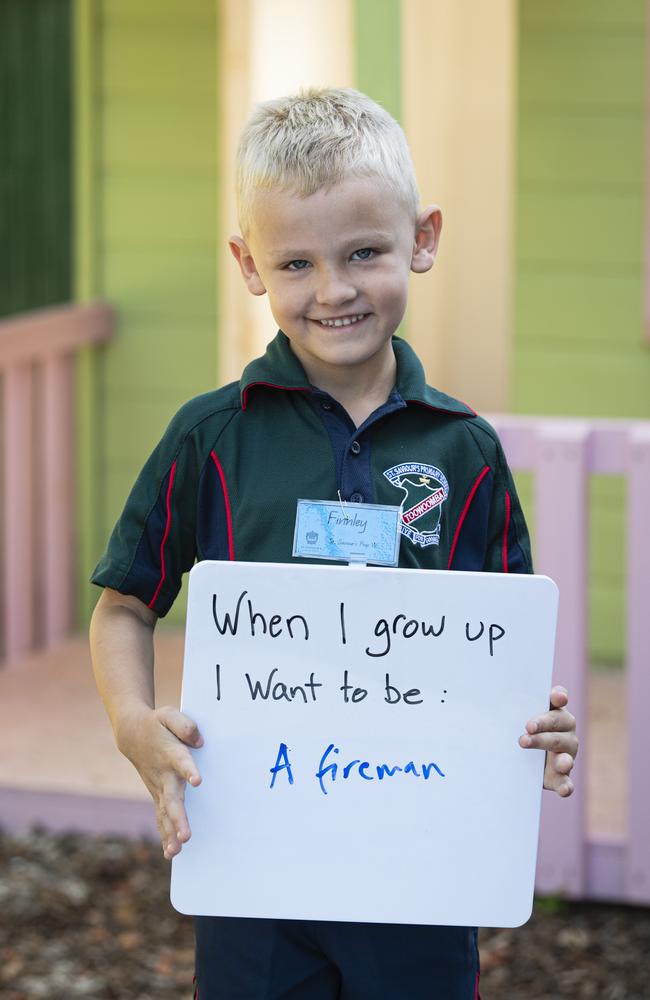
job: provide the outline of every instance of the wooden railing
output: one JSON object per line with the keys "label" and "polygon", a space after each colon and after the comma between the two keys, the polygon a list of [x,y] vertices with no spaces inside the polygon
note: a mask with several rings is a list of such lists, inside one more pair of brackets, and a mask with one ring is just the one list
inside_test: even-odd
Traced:
{"label": "wooden railing", "polygon": [[[650,703],[650,422],[581,420],[502,416],[492,416],[513,470],[534,473],[535,488],[536,571],[552,577],[559,585],[560,597],[555,677],[570,688],[571,706],[580,723],[581,747],[575,771],[575,794],[568,800],[545,794],[536,884],[540,893],[560,893],[576,898],[608,899],[650,904],[650,742],[647,735]],[[587,635],[589,476],[593,474],[618,475],[626,480],[627,581],[626,585],[627,635],[624,677],[626,692],[626,720],[622,722],[619,739],[627,742],[627,769],[617,777],[628,786],[626,834],[619,840],[588,835],[586,824],[587,700],[589,679]]]}
{"label": "wooden railing", "polygon": [[46,645],[56,642],[69,628],[73,620],[74,567],[73,534],[74,500],[73,368],[75,351],[110,338],[114,313],[104,304],[61,306],[0,320],[0,388],[2,393],[0,459],[0,637],[0,657],[11,659],[31,648],[37,638]]}

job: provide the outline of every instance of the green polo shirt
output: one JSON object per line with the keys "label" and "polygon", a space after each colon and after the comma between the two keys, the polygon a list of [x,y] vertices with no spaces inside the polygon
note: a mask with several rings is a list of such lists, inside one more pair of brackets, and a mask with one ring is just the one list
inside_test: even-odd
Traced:
{"label": "green polo shirt", "polygon": [[311,385],[286,336],[280,331],[262,356],[247,366],[240,381],[192,399],[178,411],[137,479],[92,581],[136,596],[161,616],[167,613],[180,589],[182,577],[198,559],[235,559],[245,561],[291,562],[297,499],[361,501],[402,506],[399,566],[496,572],[532,572],[528,535],[512,478],[495,431],[468,406],[427,385],[420,361],[406,342],[392,338],[397,364],[396,384],[388,400],[357,428],[337,401]]}

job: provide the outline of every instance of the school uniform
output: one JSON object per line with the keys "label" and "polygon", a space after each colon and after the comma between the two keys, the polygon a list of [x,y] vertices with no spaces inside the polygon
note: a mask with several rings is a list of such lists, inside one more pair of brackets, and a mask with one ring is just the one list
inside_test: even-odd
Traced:
{"label": "school uniform", "polygon": [[[357,428],[338,401],[312,386],[283,333],[279,331],[264,355],[247,366],[240,381],[192,399],[177,413],[137,480],[92,579],[96,583],[137,597],[162,617],[171,608],[185,574],[198,559],[291,562],[297,499],[341,500],[347,504],[368,502],[401,506],[399,566],[496,572],[532,572],[528,534],[512,478],[495,431],[467,405],[427,386],[420,361],[406,342],[393,337],[397,366],[396,384],[388,399]],[[198,996],[203,1000],[334,1000],[425,1000],[471,1000],[479,994],[476,929],[201,917],[196,919]]]}

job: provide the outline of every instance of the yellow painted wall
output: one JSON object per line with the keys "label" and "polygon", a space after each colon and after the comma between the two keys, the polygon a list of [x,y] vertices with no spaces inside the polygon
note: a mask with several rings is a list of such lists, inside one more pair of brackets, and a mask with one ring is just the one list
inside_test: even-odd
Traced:
{"label": "yellow painted wall", "polygon": [[443,230],[439,256],[432,276],[414,276],[408,316],[409,338],[425,363],[429,377],[436,384],[481,410],[502,410],[508,407],[511,342],[512,202],[514,167],[514,101],[516,50],[516,0],[402,0],[402,122],[411,145],[424,204],[437,202],[443,210]]}
{"label": "yellow painted wall", "polygon": [[227,238],[238,231],[234,199],[234,158],[240,131],[255,102],[281,96],[309,86],[352,86],[352,9],[349,0],[273,0],[220,0],[220,24],[219,91],[223,105],[219,142],[220,192],[218,267],[220,295],[219,328],[219,374],[222,382],[238,378],[245,364],[263,351],[276,329],[265,297],[253,297],[246,291],[237,266],[227,247]]}

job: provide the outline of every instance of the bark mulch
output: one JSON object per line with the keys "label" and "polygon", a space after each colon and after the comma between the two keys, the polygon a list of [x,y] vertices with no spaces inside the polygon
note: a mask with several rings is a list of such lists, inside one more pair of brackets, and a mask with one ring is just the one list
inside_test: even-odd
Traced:
{"label": "bark mulch", "polygon": [[[92,838],[76,835],[53,835],[37,830],[21,836],[0,835],[0,996],[6,1000],[91,998],[95,1000],[190,1000],[192,995],[193,936],[191,919],[176,914],[168,900],[169,870],[156,844],[111,838]],[[650,909],[565,903],[549,900],[538,902],[530,922],[521,929],[481,931],[482,1000],[546,1000],[594,998],[601,1000],[650,1000]]]}

